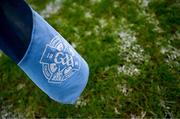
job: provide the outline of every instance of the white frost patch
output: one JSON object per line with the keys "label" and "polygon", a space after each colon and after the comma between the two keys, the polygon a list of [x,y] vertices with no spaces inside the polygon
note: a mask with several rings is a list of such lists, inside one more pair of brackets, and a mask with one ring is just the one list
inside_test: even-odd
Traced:
{"label": "white frost patch", "polygon": [[114,109],[115,114],[119,115],[120,113],[116,107]]}
{"label": "white frost patch", "polygon": [[146,17],[146,22],[147,20],[150,24],[154,25],[154,28],[152,30],[159,33],[165,32],[164,31],[160,26],[159,20],[157,18],[156,20],[156,15],[153,13],[151,13],[151,14],[144,11],[146,13],[144,14]]}
{"label": "white frost patch", "polygon": [[88,12],[85,12],[84,16],[86,17],[84,18],[88,18],[86,19],[91,18],[93,17],[93,15],[89,10]]}
{"label": "white frost patch", "polygon": [[168,106],[166,106],[166,102],[164,100],[160,100],[160,104],[159,105],[165,109],[168,109],[169,111],[170,107]]}
{"label": "white frost patch", "polygon": [[53,2],[49,2],[51,3],[47,4],[45,9],[40,12],[40,15],[45,18],[51,17],[50,16],[50,15],[57,13],[61,7],[62,3],[63,0],[56,0]]}
{"label": "white frost patch", "polygon": [[[121,21],[121,23],[119,35],[119,42],[118,40],[119,48],[119,57],[123,60],[124,64],[123,66],[118,67],[118,73],[122,73],[126,75],[132,76],[134,75],[138,75],[140,74],[140,70],[137,67],[137,65],[140,65],[144,62],[147,62],[149,60],[150,56],[147,54],[145,54],[144,49],[138,44],[136,36],[136,33],[130,29],[130,26],[134,25],[132,24],[128,24],[126,19],[122,18]],[[134,65],[135,63],[136,65]]]}
{"label": "white frost patch", "polygon": [[146,8],[147,9],[148,8],[148,4],[149,4],[151,0],[138,0],[139,5],[138,3],[140,9],[136,9],[138,10],[138,14],[137,17],[142,18],[144,19],[145,17],[146,22],[153,25],[154,27],[152,30],[156,32],[161,33],[165,31],[160,27],[160,25],[158,19],[156,17],[155,13],[151,13],[147,12]]}
{"label": "white frost patch", "polygon": [[178,32],[176,32],[175,35],[172,36],[168,42],[168,44],[163,46],[162,45],[161,43],[160,45],[161,47],[160,52],[165,56],[164,60],[172,67],[176,66],[174,67],[180,67],[180,62],[179,64],[180,56],[180,49],[178,49],[174,47],[171,45],[171,41],[174,41],[180,38],[180,33]]}
{"label": "white frost patch", "polygon": [[71,44],[73,48],[76,48],[77,46],[73,41]]}
{"label": "white frost patch", "polygon": [[100,31],[100,27],[97,25],[95,25],[93,29],[93,32],[97,35],[99,35]]}
{"label": "white frost patch", "polygon": [[149,60],[150,56],[146,54],[145,53],[143,48],[137,43],[137,39],[134,32],[132,31],[128,28],[126,29],[127,28],[123,29],[122,30],[119,34],[120,40],[119,53],[119,57],[126,63],[122,66],[118,67],[118,71],[119,73],[123,73],[123,74],[131,76],[135,75],[139,75],[140,73],[140,72],[136,65],[132,64],[135,63],[138,65],[143,63],[141,62],[145,62]]}
{"label": "white frost patch", "polygon": [[[165,114],[164,117],[168,117],[173,118],[173,115],[171,111],[171,108],[168,106],[166,105],[173,104],[177,103],[173,101],[168,101],[160,100],[160,104],[159,105],[165,110]],[[169,103],[170,104],[168,104],[168,103]]]}
{"label": "white frost patch", "polygon": [[75,7],[78,6],[76,2],[73,2],[72,5],[73,6]]}
{"label": "white frost patch", "polygon": [[114,8],[118,8],[119,7],[119,3],[116,1],[114,1],[113,6]]}
{"label": "white frost patch", "polygon": [[140,65],[145,62],[148,62],[150,58],[150,55],[146,53],[145,52],[142,46],[138,44],[138,41],[136,35],[137,33],[132,30],[131,31],[131,26],[132,28],[133,24],[129,24],[127,20],[124,18],[122,18],[120,22],[120,30],[118,34],[119,36],[119,40],[117,42],[119,45],[119,54],[118,54],[120,58],[123,62],[123,65],[118,67],[118,69],[117,67],[118,73],[122,73],[126,75],[132,76],[136,76],[140,75],[140,70],[138,69],[138,65]]}
{"label": "white frost patch", "polygon": [[131,119],[144,119],[146,115],[146,112],[142,111],[140,115],[131,114]]}
{"label": "white frost patch", "polygon": [[142,6],[147,7],[150,1],[151,0],[142,0]]}
{"label": "white frost patch", "polygon": [[138,0],[138,3],[140,3],[140,6],[144,8],[148,7],[148,5],[151,0]]}
{"label": "white frost patch", "polygon": [[110,68],[110,66],[106,66],[104,70],[104,71],[108,71]]}
{"label": "white frost patch", "polygon": [[142,119],[146,116],[146,112],[142,111],[141,114],[141,119]]}
{"label": "white frost patch", "polygon": [[8,105],[6,106],[1,106],[0,115],[1,117],[0,118],[3,119],[11,118],[14,119],[12,118],[24,119],[25,118],[24,115],[17,112],[11,112],[10,109],[14,106],[12,105]]}
{"label": "white frost patch", "polygon": [[102,1],[100,0],[90,0],[90,3],[93,4],[100,3]]}
{"label": "white frost patch", "polygon": [[17,87],[17,89],[18,91],[24,88],[25,86],[25,84],[19,84]]}
{"label": "white frost patch", "polygon": [[172,45],[168,45],[165,47],[161,47],[161,48],[160,52],[165,56],[165,60],[171,67],[174,63],[174,66],[179,67],[180,65],[178,60],[180,59],[180,50],[175,48],[176,47],[170,46]]}
{"label": "white frost patch", "polygon": [[179,40],[180,38],[180,32],[179,31],[175,31],[177,32],[171,36],[170,41],[171,42],[172,41]]}
{"label": "white frost patch", "polygon": [[108,24],[107,20],[102,18],[99,20],[99,23],[101,27],[102,28],[106,27]]}
{"label": "white frost patch", "polygon": [[75,39],[80,39],[80,35],[77,33],[75,33],[74,36]]}
{"label": "white frost patch", "polygon": [[77,33],[79,33],[79,31],[78,27],[73,27],[73,30]]}
{"label": "white frost patch", "polygon": [[118,84],[117,86],[118,90],[124,94],[126,97],[131,91],[132,93],[132,89],[131,88],[127,88],[129,87],[125,84]]}
{"label": "white frost patch", "polygon": [[131,115],[131,119],[137,119],[136,115],[132,114]]}
{"label": "white frost patch", "polygon": [[137,75],[141,74],[140,73],[139,69],[134,65],[125,65],[118,67],[117,71],[118,69],[118,73],[122,73],[126,75],[132,76]]}
{"label": "white frost patch", "polygon": [[87,31],[86,30],[85,35],[88,36],[92,35],[92,32],[91,31]]}
{"label": "white frost patch", "polygon": [[75,105],[76,108],[81,107],[82,107],[86,106],[88,101],[82,98],[79,98]]}

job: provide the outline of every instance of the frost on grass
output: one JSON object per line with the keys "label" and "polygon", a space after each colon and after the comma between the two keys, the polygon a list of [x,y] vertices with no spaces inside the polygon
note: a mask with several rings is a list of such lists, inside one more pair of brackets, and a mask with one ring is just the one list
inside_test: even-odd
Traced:
{"label": "frost on grass", "polygon": [[17,85],[17,89],[18,91],[24,88],[25,86],[26,85],[22,83]]}
{"label": "frost on grass", "polygon": [[165,119],[167,117],[173,118],[173,115],[171,111],[171,107],[167,105],[173,104],[171,103],[175,103],[177,102],[169,101],[160,100],[160,104],[159,104],[162,108],[164,111],[164,115]]}
{"label": "frost on grass", "polygon": [[127,86],[127,84],[119,84],[118,83],[117,88],[121,93],[123,93],[124,96],[127,96],[131,91],[132,93],[132,89]]}
{"label": "frost on grass", "polygon": [[89,36],[92,35],[92,31],[85,31],[85,36]]}
{"label": "frost on grass", "polygon": [[73,48],[76,48],[77,46],[73,41],[71,44]]}
{"label": "frost on grass", "polygon": [[148,6],[148,5],[151,0],[138,0],[139,5],[143,8],[149,7]]}
{"label": "frost on grass", "polygon": [[45,18],[51,17],[49,16],[56,13],[57,13],[61,7],[62,3],[62,0],[56,0],[53,2],[49,2],[51,3],[47,4],[45,9],[40,12],[40,15]]}
{"label": "frost on grass", "polygon": [[82,98],[79,98],[76,103],[75,106],[77,108],[86,106],[88,102],[89,101]]}
{"label": "frost on grass", "polygon": [[90,3],[93,4],[100,3],[102,1],[100,0],[90,0]]}
{"label": "frost on grass", "polygon": [[119,48],[119,56],[123,62],[123,65],[119,67],[117,69],[119,73],[123,73],[123,74],[131,76],[135,75],[139,75],[140,74],[140,70],[137,67],[137,66],[143,64],[141,63],[146,62],[148,61],[150,57],[149,55],[145,53],[144,49],[138,44],[136,36],[136,32],[132,31],[130,28],[131,25],[132,27],[132,24],[128,24],[126,20],[127,19],[122,19],[121,22],[120,29],[121,27],[119,34],[119,42],[118,40]]}
{"label": "frost on grass", "polygon": [[146,13],[145,11],[146,21],[147,21],[155,27],[152,29],[152,30],[158,33],[163,33],[164,31],[160,26],[160,24],[158,20],[156,19],[156,15],[153,13],[149,14],[151,13]]}
{"label": "frost on grass", "polygon": [[114,109],[115,114],[120,115],[120,113],[116,107]]}
{"label": "frost on grass", "polygon": [[113,5],[114,8],[118,8],[119,6],[119,2],[115,1],[114,0]]}
{"label": "frost on grass", "polygon": [[142,17],[149,25],[150,23],[153,27],[152,30],[158,33],[160,33],[164,32],[162,28],[160,26],[158,19],[156,17],[155,13],[152,13],[148,12],[147,8],[148,10],[148,4],[152,1],[150,0],[138,0],[138,3],[139,9],[137,9],[138,12],[136,13],[138,13],[136,17],[141,19]]}
{"label": "frost on grass", "polygon": [[93,33],[96,35],[99,35],[100,33],[100,27],[97,25],[95,25],[93,29]]}
{"label": "frost on grass", "polygon": [[107,20],[102,18],[99,20],[99,24],[101,27],[102,28],[106,27],[108,24]]}
{"label": "frost on grass", "polygon": [[118,73],[122,73],[126,75],[132,76],[137,75],[141,74],[140,73],[139,69],[134,65],[128,65],[130,66],[126,65],[125,65],[118,67]]}
{"label": "frost on grass", "polygon": [[85,12],[84,17],[88,19],[89,17],[89,19],[93,17],[93,15],[90,11],[86,11],[88,12]]}
{"label": "frost on grass", "polygon": [[129,115],[131,116],[131,119],[144,119],[146,115],[146,113],[147,112],[143,111],[138,115],[133,114]]}
{"label": "frost on grass", "polygon": [[160,47],[160,51],[163,56],[164,56],[164,60],[171,68],[176,67],[180,67],[180,49],[177,48],[172,45],[172,42],[177,40],[180,39],[180,33],[178,32],[175,33],[175,34],[170,37],[166,43],[167,44],[161,44],[163,43],[159,42],[156,44]]}
{"label": "frost on grass", "polygon": [[[105,29],[109,24],[109,21],[108,20],[114,21],[112,20],[114,20],[112,16],[110,19],[109,19],[102,18],[98,19],[98,24],[96,25],[94,25],[94,27],[92,31],[93,31],[93,34],[97,35],[99,38],[99,36],[103,36],[107,34],[106,32],[102,32],[104,28]],[[112,29],[114,28],[108,28],[111,29],[111,30],[115,35],[116,31],[115,29],[117,28]]]}
{"label": "frost on grass", "polygon": [[12,110],[13,105],[8,105],[6,106],[1,106],[0,110],[1,108],[0,113],[0,118],[2,119],[13,118],[11,119],[16,118],[21,119],[25,118],[23,114],[17,112],[13,112],[9,111]]}
{"label": "frost on grass", "polygon": [[[171,42],[176,40],[180,39],[180,33],[178,32],[177,32],[169,39],[168,39],[166,44],[165,45],[162,43],[157,41],[155,45],[159,46],[160,47],[160,51],[164,56],[164,61],[168,63],[170,67],[180,67],[179,63],[180,57],[180,50],[172,46]],[[159,20],[156,17],[155,13],[149,12],[148,11],[148,5],[151,0],[138,0],[138,2],[139,8],[137,13],[138,13],[137,17],[142,18],[144,18],[147,23],[153,26],[152,31],[153,31],[157,33],[164,33],[164,31],[160,26]],[[129,55],[132,59],[133,58],[137,59],[135,58],[142,56],[144,51],[139,50],[140,52],[131,56]],[[124,36],[128,36],[124,33],[120,33],[120,37]],[[136,47],[138,49],[142,49],[137,45],[136,44],[132,47]],[[125,60],[129,61],[129,59],[130,58],[126,57],[127,59]],[[134,40],[130,40],[132,41],[131,43],[133,44],[133,41],[136,41]],[[160,40],[163,41],[164,41],[164,39]],[[130,39],[134,39],[133,37]],[[123,44],[127,44],[129,43],[125,43]],[[127,49],[127,48],[128,47],[124,48]],[[122,48],[121,50],[123,50]],[[137,49],[136,51],[138,51]]]}
{"label": "frost on grass", "polygon": [[146,59],[144,55],[144,50],[138,43],[137,45],[137,40],[135,36],[131,33],[129,33],[126,31],[121,31],[119,34],[119,35],[121,39],[120,53],[119,55],[127,62],[133,62],[140,63]]}
{"label": "frost on grass", "polygon": [[176,47],[174,47],[170,45],[165,46],[167,47],[162,46],[160,52],[161,50],[161,53],[165,56],[164,61],[165,59],[165,63],[166,61],[170,67],[171,65],[172,69],[175,65],[175,67],[180,67],[179,60],[180,62],[180,50],[175,48]]}

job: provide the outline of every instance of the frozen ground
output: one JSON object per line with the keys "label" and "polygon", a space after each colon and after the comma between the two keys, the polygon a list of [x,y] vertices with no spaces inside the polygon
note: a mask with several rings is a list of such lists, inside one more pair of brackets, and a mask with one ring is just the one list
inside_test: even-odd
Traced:
{"label": "frozen ground", "polygon": [[40,2],[33,0],[28,0],[32,7],[40,13],[56,30],[60,32],[63,37],[69,41],[72,45],[88,62],[90,69],[90,78],[87,87],[75,105],[62,105],[55,102],[50,99],[28,79],[12,61],[0,53],[0,110],[2,118],[17,117],[21,118],[28,117],[32,118],[45,117],[63,117],[70,118],[74,117],[87,118],[110,118],[114,117],[129,118],[180,118],[180,92],[180,85],[179,74],[180,68],[179,64],[180,60],[180,22],[179,12],[180,4],[178,1],[161,0],[163,1],[153,0],[91,0],[87,1],[77,0],[56,0]]}

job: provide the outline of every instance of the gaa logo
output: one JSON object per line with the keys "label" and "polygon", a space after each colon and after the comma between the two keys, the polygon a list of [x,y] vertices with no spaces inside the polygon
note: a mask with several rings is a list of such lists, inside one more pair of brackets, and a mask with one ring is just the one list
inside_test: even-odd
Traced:
{"label": "gaa logo", "polygon": [[80,65],[79,60],[77,56],[77,52],[76,54],[74,50],[67,42],[62,40],[65,40],[60,36],[56,36],[56,37],[52,39],[52,41],[48,44],[47,44],[40,61],[41,65],[42,63],[42,68],[44,76],[45,76],[49,83],[60,83],[68,79],[69,78],[76,72],[80,69]]}

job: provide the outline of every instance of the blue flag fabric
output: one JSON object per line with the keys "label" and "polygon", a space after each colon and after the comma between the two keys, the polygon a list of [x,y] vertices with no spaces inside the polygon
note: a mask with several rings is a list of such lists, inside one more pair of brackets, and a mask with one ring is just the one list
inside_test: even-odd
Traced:
{"label": "blue flag fabric", "polygon": [[46,93],[49,97],[58,102],[65,104],[73,104],[78,98],[84,89],[87,83],[89,74],[89,69],[87,64],[83,58],[79,55],[65,39],[54,29],[39,15],[33,10],[32,9],[33,17],[33,27],[32,32],[31,41],[27,50],[23,58],[18,64],[21,68],[39,88]]}

